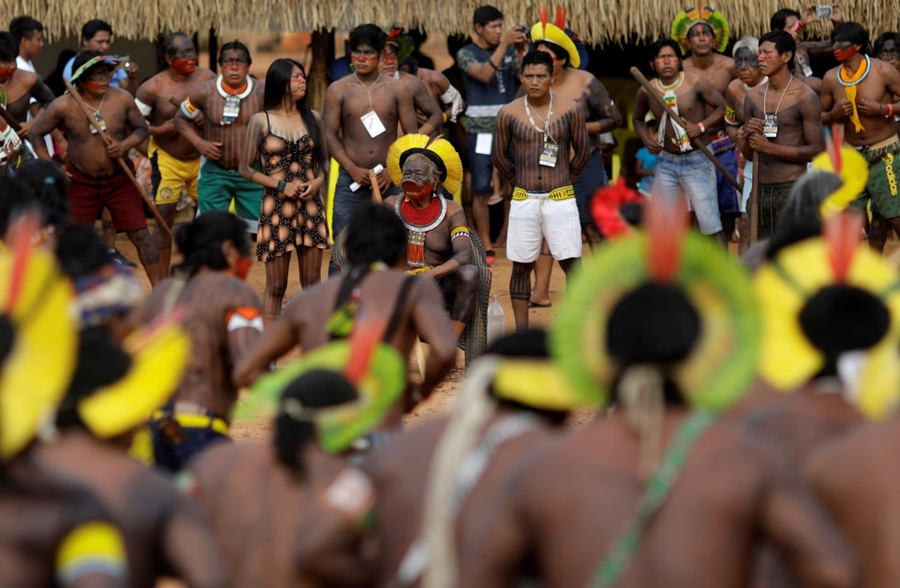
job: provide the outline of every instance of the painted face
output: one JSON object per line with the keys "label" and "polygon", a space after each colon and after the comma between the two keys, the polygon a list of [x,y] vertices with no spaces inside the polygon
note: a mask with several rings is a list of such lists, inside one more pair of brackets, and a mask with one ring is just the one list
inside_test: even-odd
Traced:
{"label": "painted face", "polygon": [[653,67],[663,82],[674,79],[680,69],[680,60],[672,47],[664,46],[659,51],[652,63]]}
{"label": "painted face", "polygon": [[476,34],[482,37],[487,44],[491,46],[499,45],[503,32],[503,19],[498,19],[488,23],[485,25],[475,25]]}
{"label": "painted face", "polygon": [[715,41],[715,37],[711,27],[707,24],[703,23],[696,23],[688,32],[688,42],[693,53],[699,55],[705,55],[711,52]]}
{"label": "painted face", "polygon": [[420,200],[433,194],[436,184],[436,179],[432,168],[429,162],[425,161],[423,157],[410,157],[405,163],[403,170],[403,178],[401,184],[401,188],[406,198],[412,200]]}
{"label": "painted face", "polygon": [[351,51],[351,62],[356,72],[362,74],[369,74],[377,69],[379,61],[379,53],[371,46],[367,44],[361,44]]}
{"label": "painted face", "polygon": [[81,85],[92,92],[100,94],[105,93],[109,86],[114,70],[113,68],[104,64],[93,67],[84,74],[84,81]]}
{"label": "painted face", "polygon": [[293,66],[290,84],[290,91],[292,99],[295,102],[301,99],[306,95],[307,83],[305,75],[299,67]]}
{"label": "painted face", "polygon": [[858,45],[854,45],[849,41],[835,41],[833,44],[833,53],[836,60],[840,63],[842,63],[850,58],[854,55],[859,52],[860,46]]}
{"label": "painted face", "polygon": [[4,83],[10,81],[14,75],[17,69],[16,61],[12,61],[10,62],[0,62],[0,82]]}
{"label": "painted face", "polygon": [[233,88],[238,88],[244,84],[249,71],[249,60],[247,55],[242,51],[238,49],[230,49],[223,52],[220,57],[219,64],[222,69],[223,80]]}
{"label": "painted face", "polygon": [[173,70],[182,75],[190,75],[196,70],[197,64],[197,52],[192,42],[188,39],[180,36],[175,43],[174,52],[171,56],[167,56]]}
{"label": "painted face", "polygon": [[734,54],[734,63],[739,79],[746,84],[751,85],[760,77],[758,56],[752,52],[749,48],[741,48]]}
{"label": "painted face", "polygon": [[760,45],[758,58],[759,66],[759,71],[765,76],[770,76],[779,71],[785,64],[784,55],[777,52],[774,42],[766,41]]}
{"label": "painted face", "polygon": [[544,43],[542,42],[536,45],[536,50],[546,53],[550,56],[553,61],[553,67],[555,72],[562,66],[564,62],[558,59],[556,55],[551,48],[550,48]]}
{"label": "painted face", "polygon": [[883,44],[877,55],[878,58],[889,63],[896,69],[900,70],[900,50],[893,40],[886,40]]}
{"label": "painted face", "polygon": [[106,31],[100,31],[94,35],[91,39],[83,43],[84,49],[100,51],[101,53],[106,54],[110,49],[112,41],[112,34]]}
{"label": "painted face", "polygon": [[390,44],[387,44],[380,57],[379,69],[381,73],[388,76],[392,76],[398,71],[398,65],[397,48]]}
{"label": "painted face", "polygon": [[524,87],[529,98],[541,98],[549,93],[550,88],[552,81],[552,74],[544,64],[530,64],[525,67],[523,71],[522,78]]}

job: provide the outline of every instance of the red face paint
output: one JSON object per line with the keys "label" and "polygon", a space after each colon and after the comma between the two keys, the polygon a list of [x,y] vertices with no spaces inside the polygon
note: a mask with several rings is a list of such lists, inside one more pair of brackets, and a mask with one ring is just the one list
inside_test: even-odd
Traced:
{"label": "red face paint", "polygon": [[82,87],[94,92],[99,92],[100,90],[109,86],[108,82],[104,83],[92,81],[86,81],[82,83]]}
{"label": "red face paint", "polygon": [[401,185],[405,197],[411,200],[420,200],[432,194],[434,190],[434,185],[424,185],[420,184],[414,180],[408,179],[402,182]]}
{"label": "red face paint", "polygon": [[11,68],[0,68],[0,81],[5,82],[11,80],[17,70],[16,66]]}
{"label": "red face paint", "polygon": [[859,52],[859,48],[854,46],[846,49],[837,49],[833,51],[834,56],[839,63],[842,63],[857,53]]}
{"label": "red face paint", "polygon": [[235,266],[232,271],[233,275],[243,281],[245,280],[254,261],[248,257],[239,257],[235,262]]}
{"label": "red face paint", "polygon": [[197,64],[197,58],[189,58],[187,59],[174,59],[171,66],[174,71],[182,75],[190,75],[196,70]]}

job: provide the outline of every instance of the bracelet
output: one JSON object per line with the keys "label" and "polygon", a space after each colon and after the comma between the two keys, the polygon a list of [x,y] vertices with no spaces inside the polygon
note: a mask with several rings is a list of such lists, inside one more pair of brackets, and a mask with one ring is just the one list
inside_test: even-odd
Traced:
{"label": "bracelet", "polygon": [[699,129],[700,127],[701,133],[705,133],[706,131],[705,127],[701,121],[699,124],[698,122],[698,124]]}
{"label": "bracelet", "polygon": [[283,193],[286,188],[287,183],[283,180],[279,180],[277,184],[277,188],[278,192]]}
{"label": "bracelet", "polygon": [[887,104],[888,112],[886,116],[885,114],[885,118],[890,118],[892,117],[894,112],[893,103]]}
{"label": "bracelet", "polygon": [[442,113],[443,123],[447,123],[447,122],[449,118],[448,114],[445,112]]}

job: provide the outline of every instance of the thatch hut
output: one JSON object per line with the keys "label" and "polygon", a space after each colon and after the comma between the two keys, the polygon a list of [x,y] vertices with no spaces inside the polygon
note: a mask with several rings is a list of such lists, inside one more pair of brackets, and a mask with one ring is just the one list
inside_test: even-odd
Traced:
{"label": "thatch hut", "polygon": [[[7,15],[30,14],[43,21],[51,38],[79,33],[82,23],[97,14],[112,23],[117,35],[137,39],[155,39],[159,33],[169,30],[201,31],[212,27],[259,31],[298,30],[347,30],[360,23],[372,22],[387,26],[392,24],[448,33],[468,33],[471,28],[471,16],[475,8],[489,2],[504,12],[508,22],[530,23],[535,20],[538,7],[545,3],[528,0],[383,0],[252,0],[98,0],[91,2],[72,0],[0,0]],[[564,0],[553,4],[568,8],[570,25],[588,43],[625,43],[634,38],[653,38],[667,32],[675,15],[683,8],[694,3],[669,0]],[[758,35],[767,29],[770,15],[787,4],[799,8],[804,2],[777,0],[721,0],[717,3],[707,2],[723,12],[731,23],[734,37],[750,34]],[[841,0],[846,19],[860,22],[876,35],[884,31],[900,29],[900,4],[895,0]],[[827,32],[827,28],[812,27],[812,34]]]}

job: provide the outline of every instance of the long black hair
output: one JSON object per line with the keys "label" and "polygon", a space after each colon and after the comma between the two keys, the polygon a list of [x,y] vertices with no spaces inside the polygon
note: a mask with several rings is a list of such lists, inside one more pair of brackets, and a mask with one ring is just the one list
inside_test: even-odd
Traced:
{"label": "long black hair", "polygon": [[176,243],[184,258],[182,263],[174,269],[183,275],[190,276],[203,267],[215,270],[223,270],[228,268],[228,263],[222,251],[222,244],[227,241],[232,242],[242,256],[249,255],[249,241],[243,221],[225,211],[210,211],[198,217],[188,224],[180,226],[175,234]]}
{"label": "long black hair", "polygon": [[[266,75],[264,95],[264,110],[270,111],[280,107],[285,97],[289,92],[293,67],[298,67],[305,79],[307,77],[304,67],[300,62],[289,58],[279,58],[270,65]],[[296,108],[306,125],[308,134],[314,143],[313,164],[317,169],[324,165],[327,158],[324,139],[319,131],[319,126],[310,107],[307,93],[295,103]]]}

